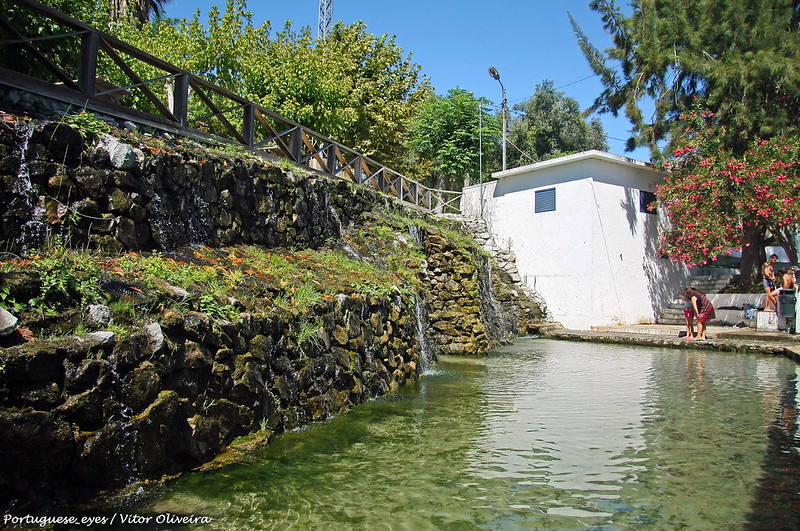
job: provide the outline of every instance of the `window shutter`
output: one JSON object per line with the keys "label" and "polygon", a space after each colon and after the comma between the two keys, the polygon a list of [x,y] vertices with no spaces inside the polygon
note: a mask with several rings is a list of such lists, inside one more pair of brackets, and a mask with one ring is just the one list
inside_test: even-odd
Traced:
{"label": "window shutter", "polygon": [[535,213],[547,212],[556,210],[556,197],[555,188],[548,189],[535,191]]}

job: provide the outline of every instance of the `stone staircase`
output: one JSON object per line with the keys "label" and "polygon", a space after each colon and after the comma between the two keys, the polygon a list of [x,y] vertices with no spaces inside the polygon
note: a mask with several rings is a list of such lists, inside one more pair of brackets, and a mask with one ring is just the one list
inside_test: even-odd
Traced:
{"label": "stone staircase", "polygon": [[[706,294],[714,305],[718,322],[725,322],[732,324],[740,322],[742,314],[741,306],[745,303],[757,303],[759,298],[758,294],[720,294],[720,291],[734,281],[735,276],[730,274],[720,275],[703,274],[690,277],[689,285]],[[669,304],[661,309],[657,318],[657,324],[669,324],[680,325],[685,324],[683,297],[679,294]]]}

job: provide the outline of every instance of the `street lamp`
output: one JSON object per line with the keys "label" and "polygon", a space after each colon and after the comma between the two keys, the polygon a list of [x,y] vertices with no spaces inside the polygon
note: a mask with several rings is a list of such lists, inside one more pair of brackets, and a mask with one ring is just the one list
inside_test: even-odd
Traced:
{"label": "street lamp", "polygon": [[483,220],[483,200],[484,196],[483,191],[482,160],[482,116],[483,102],[479,101],[478,109],[479,113],[479,173],[480,195],[480,216]]}
{"label": "street lamp", "polygon": [[500,79],[500,76],[498,72],[494,67],[490,67],[488,71],[491,76],[500,83],[502,91],[502,101],[501,105],[502,121],[502,170],[506,171],[506,131],[507,127],[506,108],[507,103],[505,87]]}

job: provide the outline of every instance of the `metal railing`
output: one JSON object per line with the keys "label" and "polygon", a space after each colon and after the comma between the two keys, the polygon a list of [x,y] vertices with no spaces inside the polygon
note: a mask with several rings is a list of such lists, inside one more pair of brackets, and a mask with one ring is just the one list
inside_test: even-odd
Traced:
{"label": "metal railing", "polygon": [[116,38],[32,0],[3,0],[19,7],[0,14],[0,84],[37,94],[122,119],[176,133],[200,138],[233,142],[329,175],[367,186],[414,206],[433,212],[458,212],[461,192],[434,189],[399,173],[346,146]]}

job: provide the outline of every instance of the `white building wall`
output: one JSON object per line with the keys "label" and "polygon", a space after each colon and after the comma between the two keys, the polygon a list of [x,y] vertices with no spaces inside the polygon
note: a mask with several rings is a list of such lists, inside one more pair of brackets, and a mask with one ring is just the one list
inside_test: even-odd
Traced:
{"label": "white building wall", "polygon": [[[688,269],[658,257],[659,226],[664,216],[639,212],[639,190],[651,188],[662,176],[648,168],[631,167],[589,157],[530,171],[501,176],[491,191],[484,184],[484,216],[498,244],[515,252],[519,272],[525,282],[544,298],[551,318],[572,329],[587,329],[591,327],[624,323],[654,322],[658,309],[675,297],[686,281]],[[556,211],[534,213],[535,191],[556,188]],[[479,186],[464,189],[463,212],[467,215],[479,216]]]}

